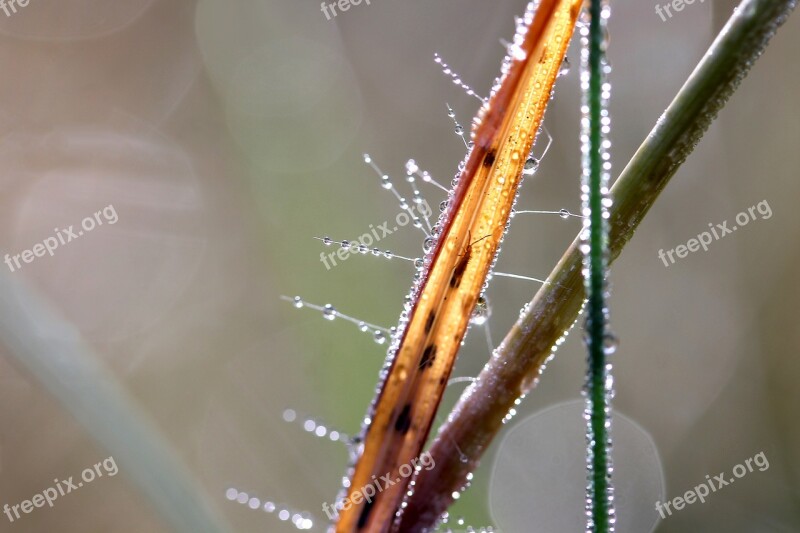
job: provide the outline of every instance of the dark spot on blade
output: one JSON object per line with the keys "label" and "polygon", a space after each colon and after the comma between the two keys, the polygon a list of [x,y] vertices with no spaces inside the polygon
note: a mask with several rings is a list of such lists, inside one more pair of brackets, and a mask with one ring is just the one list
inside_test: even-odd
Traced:
{"label": "dark spot on blade", "polygon": [[422,358],[418,367],[423,370],[432,366],[435,359],[436,349],[436,345],[432,344],[427,346],[423,352]]}
{"label": "dark spot on blade", "polygon": [[374,504],[375,500],[365,502],[361,511],[357,524],[357,529],[362,529],[367,523]]}
{"label": "dark spot on blade", "polygon": [[434,311],[430,311],[425,325],[425,333],[429,333],[432,327],[436,315]]}
{"label": "dark spot on blade", "polygon": [[411,404],[406,404],[400,414],[395,424],[395,430],[400,433],[404,434],[410,429],[411,423],[410,414]]}
{"label": "dark spot on blade", "polygon": [[486,167],[491,167],[493,163],[494,163],[496,158],[496,154],[495,150],[492,150],[488,152],[483,161],[483,166]]}

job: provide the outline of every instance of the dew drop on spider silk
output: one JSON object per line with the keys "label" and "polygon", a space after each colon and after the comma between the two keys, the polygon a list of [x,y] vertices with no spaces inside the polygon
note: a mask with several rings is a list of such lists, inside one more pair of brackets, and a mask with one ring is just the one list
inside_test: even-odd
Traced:
{"label": "dew drop on spider silk", "polygon": [[323,318],[327,320],[334,320],[336,317],[336,311],[334,307],[330,304],[325,304],[322,311]]}
{"label": "dew drop on spider silk", "polygon": [[424,265],[423,259],[419,258],[418,258],[414,260],[414,264],[415,268],[420,269],[422,269]]}
{"label": "dew drop on spider silk", "polygon": [[470,318],[469,322],[471,324],[480,326],[486,323],[490,317],[491,311],[488,301],[484,296],[480,296],[477,301]]}
{"label": "dew drop on spider silk", "polygon": [[293,303],[294,307],[298,308],[302,308],[304,306],[304,302],[300,296],[295,296],[293,299]]}
{"label": "dew drop on spider silk", "polygon": [[445,201],[440,202],[439,207],[440,212],[445,212],[449,205],[449,201],[445,200]]}
{"label": "dew drop on spider silk", "polygon": [[559,210],[559,216],[564,219],[565,219],[569,218],[570,214],[568,210],[564,208],[563,208]]}
{"label": "dew drop on spider silk", "polygon": [[323,237],[322,241],[325,246],[330,246],[333,242],[332,238],[328,237],[330,236],[326,236],[324,237]]}
{"label": "dew drop on spider silk", "polygon": [[433,248],[435,241],[434,239],[429,237],[424,240],[423,245],[423,250],[425,253],[429,253]]}
{"label": "dew drop on spider silk", "polygon": [[559,77],[564,76],[565,76],[569,73],[571,65],[567,57],[565,56],[562,62],[562,64],[558,75]]}
{"label": "dew drop on spider silk", "polygon": [[388,175],[383,175],[381,178],[381,184],[383,188],[388,190],[392,188],[392,184]]}
{"label": "dew drop on spider silk", "polygon": [[384,332],[379,330],[376,330],[373,335],[373,339],[376,343],[380,345],[385,344],[386,340],[386,336]]}
{"label": "dew drop on spider silk", "polygon": [[529,157],[526,161],[523,168],[523,175],[533,175],[538,170],[539,164],[539,160],[534,157]]}
{"label": "dew drop on spider silk", "polygon": [[315,518],[311,513],[292,510],[291,508],[268,501],[262,503],[260,499],[256,497],[251,497],[247,493],[238,491],[236,488],[228,488],[225,494],[227,499],[238,503],[244,505],[253,510],[262,510],[266,513],[271,514],[277,512],[277,518],[282,521],[291,521],[295,528],[299,530],[308,530],[314,527]]}
{"label": "dew drop on spider silk", "polygon": [[358,324],[358,329],[362,332],[366,332],[369,330],[369,326],[364,321],[360,321]]}

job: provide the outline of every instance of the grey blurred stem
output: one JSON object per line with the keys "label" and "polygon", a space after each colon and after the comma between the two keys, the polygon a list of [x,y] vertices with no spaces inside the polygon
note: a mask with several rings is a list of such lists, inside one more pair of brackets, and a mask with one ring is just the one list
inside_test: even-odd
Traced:
{"label": "grey blurred stem", "polygon": [[[422,531],[432,526],[453,501],[452,494],[465,485],[467,474],[475,470],[483,453],[502,426],[501,420],[514,406],[514,401],[533,386],[543,364],[555,343],[575,321],[585,297],[581,272],[581,256],[576,238],[533,299],[528,310],[514,325],[474,383],[466,390],[436,437],[430,450],[437,469],[419,472],[415,489],[403,514],[400,531]],[[610,260],[616,258],[667,183],[692,150],[770,40],[795,6],[797,0],[745,0],[739,5],[706,54],[621,174],[610,191],[613,201],[610,223]]]}
{"label": "grey blurred stem", "polygon": [[[6,272],[0,275],[0,339],[9,349],[11,355],[61,403],[114,458],[125,478],[133,480],[141,491],[176,531],[204,533],[224,532],[230,530],[215,512],[214,507],[201,493],[185,468],[166,442],[113,375],[106,369],[101,360],[82,340],[76,328],[57,315],[44,301]],[[60,475],[69,472],[53,472]]]}

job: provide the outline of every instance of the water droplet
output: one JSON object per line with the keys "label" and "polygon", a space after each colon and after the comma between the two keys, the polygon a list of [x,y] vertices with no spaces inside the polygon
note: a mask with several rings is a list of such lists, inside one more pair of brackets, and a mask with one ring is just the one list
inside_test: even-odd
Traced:
{"label": "water droplet", "polygon": [[489,319],[491,312],[487,299],[483,296],[480,296],[477,301],[470,318],[470,323],[479,326],[485,324]]}
{"label": "water droplet", "polygon": [[430,252],[433,248],[435,244],[435,240],[434,239],[429,237],[424,240],[423,245],[423,250],[426,254]]}
{"label": "water droplet", "polygon": [[297,308],[302,308],[304,305],[304,303],[300,296],[295,296],[293,299],[293,305]]}
{"label": "water droplet", "polygon": [[563,208],[559,210],[559,216],[564,219],[565,219],[569,218],[570,214],[568,210],[564,208]]}
{"label": "water droplet", "polygon": [[538,170],[539,162],[537,158],[533,157],[529,157],[526,161],[523,168],[523,175],[533,175]]}
{"label": "water droplet", "polygon": [[568,74],[571,66],[569,61],[567,57],[565,56],[562,62],[561,68],[558,75],[560,76],[564,76]]}
{"label": "water droplet", "polygon": [[618,347],[619,343],[618,339],[614,334],[608,333],[604,336],[603,343],[603,351],[608,355],[615,353]]}
{"label": "water droplet", "polygon": [[328,236],[324,236],[326,237],[323,237],[322,241],[324,245],[329,246],[333,243],[333,240]]}
{"label": "water droplet", "polygon": [[336,316],[336,311],[334,307],[330,304],[325,304],[325,305],[322,312],[323,316],[326,320],[334,320]]}
{"label": "water droplet", "polygon": [[381,178],[381,186],[385,189],[390,189],[392,188],[392,184],[388,175],[383,175]]}
{"label": "water droplet", "polygon": [[383,331],[377,330],[376,330],[373,335],[373,339],[377,344],[381,345],[385,343],[386,341],[386,336]]}

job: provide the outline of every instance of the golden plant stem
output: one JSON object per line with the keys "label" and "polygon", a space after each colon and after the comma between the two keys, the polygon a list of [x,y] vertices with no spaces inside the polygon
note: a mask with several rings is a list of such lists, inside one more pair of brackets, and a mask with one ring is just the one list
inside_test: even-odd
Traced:
{"label": "golden plant stem", "polygon": [[[371,423],[366,431],[363,452],[357,463],[337,526],[336,532],[389,531],[406,495],[410,479],[408,468],[422,451],[475,305],[482,290],[509,219],[526,160],[539,128],[578,16],[581,0],[543,0],[540,5],[523,39],[511,53],[512,60],[502,83],[480,115],[481,121],[472,134],[474,145],[453,195],[448,213],[441,221],[442,230],[419,287],[393,360],[369,418]],[[383,477],[395,483],[375,494],[369,502],[364,501],[362,489]]]}

